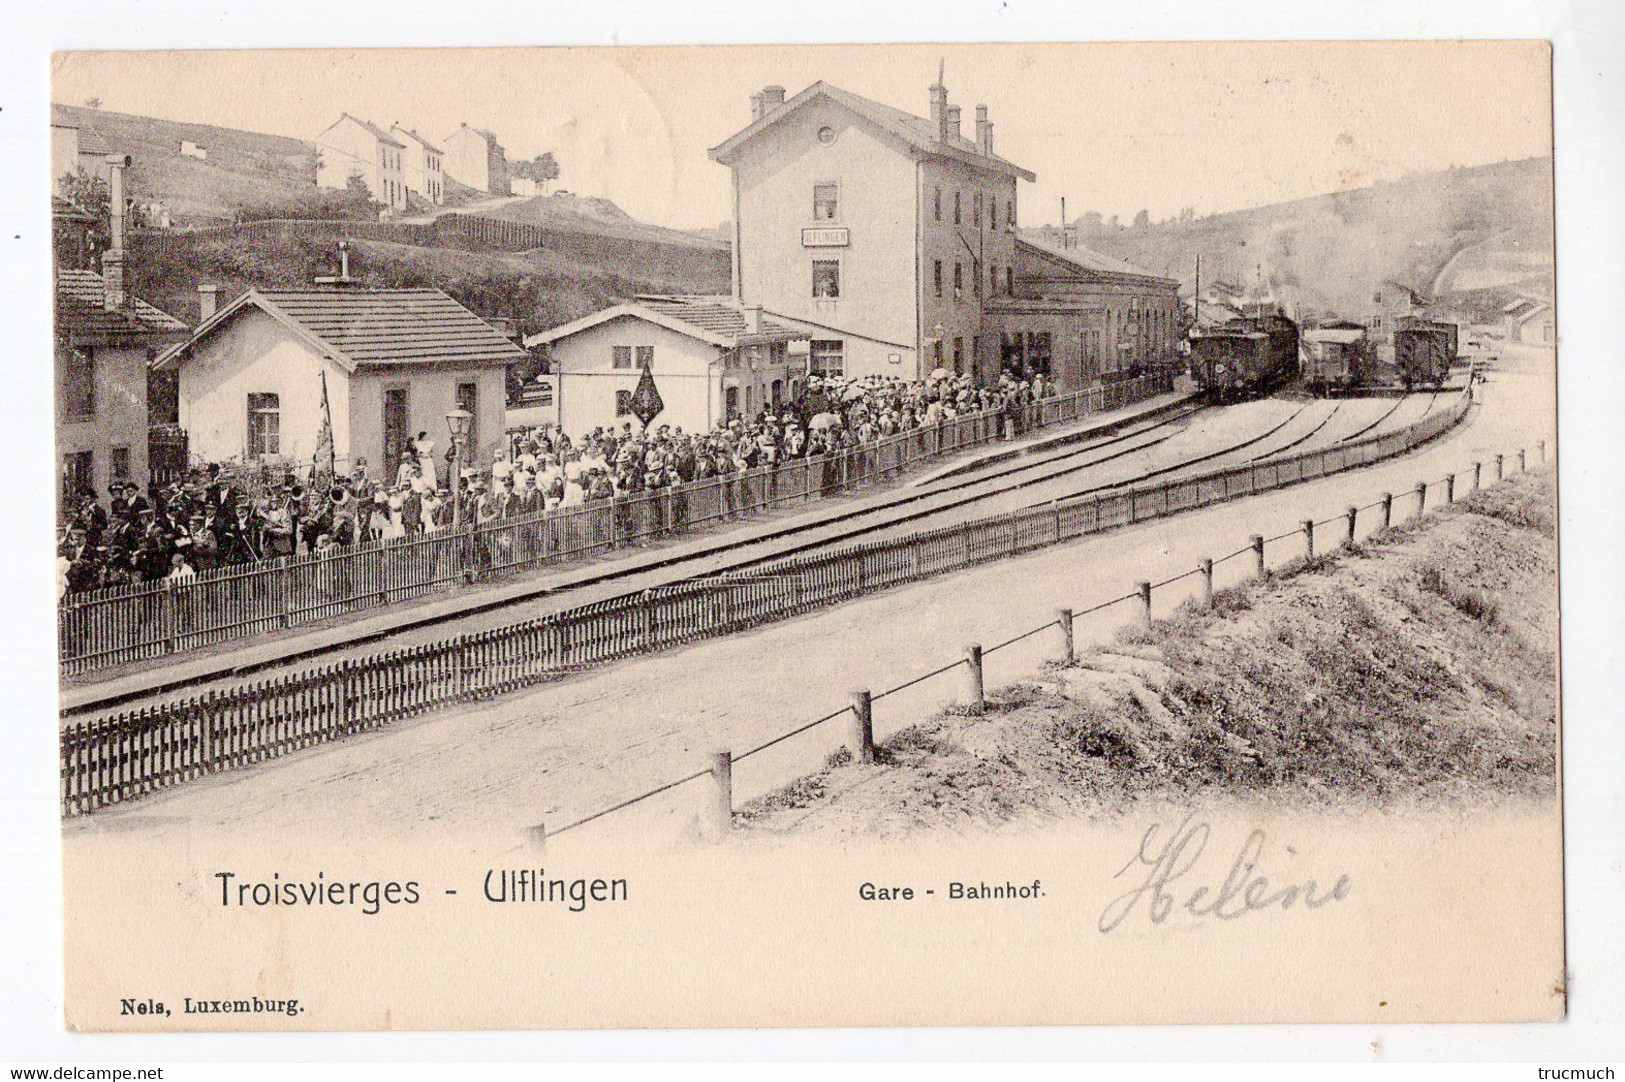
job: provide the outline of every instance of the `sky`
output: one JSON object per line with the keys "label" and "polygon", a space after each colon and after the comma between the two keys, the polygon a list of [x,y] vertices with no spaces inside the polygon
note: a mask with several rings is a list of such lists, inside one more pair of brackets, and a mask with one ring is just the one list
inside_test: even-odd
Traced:
{"label": "sky", "polygon": [[1541,43],[1380,43],[927,45],[95,52],[59,53],[53,65],[52,100],[76,105],[98,97],[104,109],[313,139],[342,112],[444,138],[464,121],[496,132],[512,160],[551,150],[563,169],[557,188],[611,199],[638,218],[683,229],[718,225],[731,213],[728,171],[705,153],[749,122],[749,95],[769,84],[783,85],[791,96],[819,78],[918,115],[928,112],[927,88],[944,62],[950,101],[962,105],[968,134],[975,104],[989,105],[997,152],[1038,174],[1020,193],[1023,225],[1058,222],[1064,196],[1070,218],[1090,209],[1128,221],[1143,208],[1157,221],[1190,206],[1201,215],[1391,181],[1409,173],[1551,154],[1549,55]]}

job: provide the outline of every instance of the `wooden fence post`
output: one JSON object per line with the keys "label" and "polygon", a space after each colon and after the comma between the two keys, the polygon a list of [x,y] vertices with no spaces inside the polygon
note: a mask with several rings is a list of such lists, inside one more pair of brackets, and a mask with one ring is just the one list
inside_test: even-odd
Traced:
{"label": "wooden fence post", "polygon": [[980,715],[985,712],[986,705],[982,646],[978,644],[971,644],[966,647],[966,655],[970,695],[969,712],[974,715]]}
{"label": "wooden fence post", "polygon": [[1503,461],[1504,457],[1501,453],[1495,456],[1495,478],[1498,483],[1504,479],[1504,465]]}
{"label": "wooden fence post", "polygon": [[873,764],[875,760],[875,750],[872,713],[872,697],[869,689],[857,689],[852,692],[854,723],[854,751],[858,762],[866,765]]}
{"label": "wooden fence post", "polygon": [[1473,465],[1472,491],[1476,492],[1480,489],[1481,479],[1482,463],[1475,461]]}
{"label": "wooden fence post", "polygon": [[1446,486],[1446,492],[1445,497],[1447,505],[1453,503],[1455,499],[1455,474],[1451,473],[1445,478]]}
{"label": "wooden fence post", "polygon": [[1387,530],[1391,525],[1393,494],[1384,492],[1382,499],[1382,522],[1381,529]]}
{"label": "wooden fence post", "polygon": [[1345,547],[1352,551],[1356,544],[1356,537],[1358,509],[1354,507],[1349,507],[1346,512],[1347,521]]}
{"label": "wooden fence post", "polygon": [[1152,620],[1152,605],[1151,601],[1152,587],[1150,581],[1141,581],[1137,587],[1141,605],[1141,623],[1148,626]]}
{"label": "wooden fence post", "polygon": [[1201,563],[1202,575],[1202,589],[1203,607],[1210,610],[1214,604],[1214,575],[1213,571],[1214,561],[1210,558],[1204,558]]}
{"label": "wooden fence post", "polygon": [[732,772],[733,758],[730,750],[715,750],[711,755],[710,782],[702,822],[702,832],[712,840],[722,840],[731,832],[733,808],[732,789]]}
{"label": "wooden fence post", "polygon": [[1251,538],[1251,544],[1255,557],[1255,579],[1260,582],[1267,581],[1268,574],[1265,559],[1265,540],[1262,534],[1254,534]]}
{"label": "wooden fence post", "polygon": [[1539,453],[1541,463],[1544,464],[1546,460],[1546,441],[1543,439],[1537,442],[1537,446]]}
{"label": "wooden fence post", "polygon": [[1518,461],[1518,471],[1521,473],[1526,472],[1526,449],[1520,448],[1517,453]]}
{"label": "wooden fence post", "polygon": [[1416,493],[1418,501],[1416,510],[1415,517],[1420,518],[1425,510],[1427,491],[1427,487],[1426,482],[1419,482],[1416,487]]}
{"label": "wooden fence post", "polygon": [[1305,519],[1302,524],[1302,528],[1304,533],[1306,546],[1306,559],[1313,560],[1315,555],[1314,538],[1314,521],[1311,519]]}
{"label": "wooden fence post", "polygon": [[1071,665],[1075,660],[1074,616],[1072,609],[1068,608],[1057,609],[1057,624],[1060,632],[1062,645],[1062,664]]}

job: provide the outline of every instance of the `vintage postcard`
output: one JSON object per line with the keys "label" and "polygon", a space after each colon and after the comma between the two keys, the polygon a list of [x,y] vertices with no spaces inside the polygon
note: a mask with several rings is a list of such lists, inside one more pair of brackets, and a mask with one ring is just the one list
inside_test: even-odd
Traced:
{"label": "vintage postcard", "polygon": [[1556,323],[1550,52],[1544,41],[72,52],[54,57],[50,124],[66,1026],[86,1031],[1550,1020],[1565,1014],[1558,661]]}

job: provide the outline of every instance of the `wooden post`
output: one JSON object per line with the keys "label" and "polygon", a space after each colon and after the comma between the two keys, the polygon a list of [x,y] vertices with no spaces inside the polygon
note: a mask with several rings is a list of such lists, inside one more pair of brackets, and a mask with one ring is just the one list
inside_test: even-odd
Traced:
{"label": "wooden post", "polygon": [[866,765],[874,763],[875,759],[872,713],[872,698],[869,689],[857,689],[852,692],[854,723],[854,751],[858,762]]}
{"label": "wooden post", "polygon": [[1141,603],[1141,622],[1148,626],[1152,620],[1152,605],[1151,601],[1152,587],[1150,581],[1141,581],[1137,587]]}
{"label": "wooden post", "polygon": [[1495,457],[1495,477],[1497,482],[1503,481],[1504,476],[1504,456],[1498,453]]}
{"label": "wooden post", "polygon": [[1394,497],[1391,493],[1384,493],[1382,499],[1382,529],[1387,530],[1391,525],[1392,506]]}
{"label": "wooden post", "polygon": [[1349,507],[1346,512],[1347,528],[1346,526],[1345,548],[1351,551],[1355,547],[1358,509],[1354,507]]}
{"label": "wooden post", "polygon": [[969,710],[974,716],[984,713],[986,707],[982,647],[978,644],[970,644],[966,648],[970,698]]}
{"label": "wooden post", "polygon": [[1472,491],[1476,492],[1480,489],[1481,479],[1482,463],[1475,461],[1473,465]]}
{"label": "wooden post", "polygon": [[1538,449],[1540,458],[1540,462],[1544,464],[1546,460],[1546,441],[1543,439],[1537,442]]}
{"label": "wooden post", "polygon": [[1314,521],[1310,519],[1303,520],[1302,527],[1305,536],[1306,548],[1306,558],[1311,560],[1315,557],[1314,536]]}
{"label": "wooden post", "polygon": [[1062,663],[1070,666],[1075,661],[1074,612],[1069,608],[1062,608],[1057,611],[1057,622],[1060,632],[1062,644]]}
{"label": "wooden post", "polygon": [[1526,472],[1526,449],[1520,448],[1517,454],[1518,460],[1518,469],[1520,473]]}
{"label": "wooden post", "polygon": [[1214,604],[1214,576],[1213,571],[1214,561],[1210,558],[1204,558],[1201,563],[1202,577],[1202,601],[1204,609],[1211,609]]}
{"label": "wooden post", "polygon": [[1417,484],[1415,491],[1418,501],[1415,516],[1419,518],[1424,513],[1426,501],[1427,490],[1427,486],[1425,482],[1421,482]]}
{"label": "wooden post", "polygon": [[702,831],[713,840],[725,838],[732,829],[732,768],[733,758],[730,750],[716,750],[711,755],[710,779],[711,783],[702,817]]}
{"label": "wooden post", "polygon": [[1455,474],[1451,473],[1445,478],[1446,486],[1446,503],[1449,504],[1453,503],[1455,498]]}
{"label": "wooden post", "polygon": [[1267,580],[1268,574],[1265,559],[1265,540],[1262,534],[1256,534],[1251,536],[1251,544],[1255,557],[1255,579],[1261,583]]}

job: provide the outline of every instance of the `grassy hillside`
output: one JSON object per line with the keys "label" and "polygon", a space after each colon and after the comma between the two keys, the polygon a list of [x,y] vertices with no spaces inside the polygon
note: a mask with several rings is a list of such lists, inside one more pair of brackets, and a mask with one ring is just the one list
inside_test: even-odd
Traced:
{"label": "grassy hillside", "polygon": [[[510,318],[528,335],[641,293],[664,292],[726,292],[729,286],[726,260],[714,261],[715,273],[709,276],[664,277],[642,265],[595,263],[543,250],[520,253],[489,253],[352,240],[350,270],[363,284],[375,287],[439,287],[484,318]],[[233,235],[199,234],[166,237],[161,245],[138,237],[129,264],[133,287],[140,297],[190,322],[197,318],[197,286],[208,282],[222,286],[221,303],[253,286],[280,288],[308,286],[316,275],[336,271],[333,242],[324,238],[271,236],[250,241]]]}
{"label": "grassy hillside", "polygon": [[692,232],[667,228],[638,221],[607,198],[581,196],[563,192],[501,205],[481,212],[483,216],[534,223],[552,228],[692,247],[719,249],[726,246],[720,242]]}
{"label": "grassy hillside", "polygon": [[1550,292],[1553,267],[1551,159],[1529,159],[1418,175],[1398,182],[1191,220],[1096,231],[1080,229],[1079,242],[1192,285],[1196,254],[1202,254],[1204,280],[1223,278],[1251,288],[1259,269],[1281,299],[1356,318],[1368,311],[1372,294],[1391,279],[1463,304],[1520,289]]}
{"label": "grassy hillside", "polygon": [[[230,218],[238,208],[287,202],[314,188],[315,145],[288,137],[62,105],[52,105],[53,120],[99,134],[112,151],[133,157],[128,179],[131,194],[141,202],[164,201],[177,223]],[[181,156],[179,147],[184,139],[207,149],[207,161]]]}

